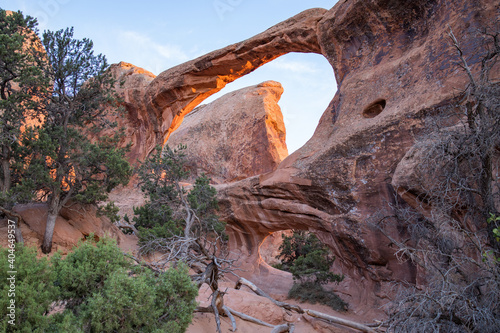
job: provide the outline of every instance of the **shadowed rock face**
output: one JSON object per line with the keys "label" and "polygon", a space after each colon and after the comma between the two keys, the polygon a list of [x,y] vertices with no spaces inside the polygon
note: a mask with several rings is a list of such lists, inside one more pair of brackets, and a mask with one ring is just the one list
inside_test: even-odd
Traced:
{"label": "shadowed rock face", "polygon": [[127,154],[128,159],[134,164],[138,159],[142,160],[163,140],[158,134],[157,128],[159,127],[157,117],[151,117],[144,101],[144,96],[146,88],[155,77],[155,75],[143,69],[128,63],[121,62],[118,64],[113,64],[110,68],[111,73],[116,82],[115,87],[116,93],[122,98],[122,105],[125,110],[123,117],[118,117],[115,119],[120,127],[125,129],[125,137],[121,146],[131,145],[130,150]]}
{"label": "shadowed rock face", "polygon": [[[330,10],[314,9],[302,13],[248,40],[229,46],[163,72],[147,86],[140,109],[148,113],[156,140],[167,140],[170,133],[178,127],[183,117],[205,98],[223,88],[225,84],[288,52],[310,52],[323,54],[333,67],[338,84],[338,91],[324,113],[312,138],[301,148],[281,162],[275,171],[218,186],[222,218],[227,221],[232,249],[240,252],[246,275],[258,274],[269,283],[263,287],[281,289],[285,284],[274,278],[279,274],[260,260],[258,247],[269,233],[293,228],[313,230],[332,248],[337,257],[336,270],[347,276],[338,288],[353,307],[358,309],[378,307],[391,297],[390,283],[397,280],[415,283],[418,279],[416,268],[407,263],[398,264],[388,239],[367,223],[372,216],[394,199],[396,188],[403,185],[391,181],[397,166],[414,143],[414,136],[420,132],[426,119],[450,105],[458,90],[466,85],[466,75],[454,65],[456,54],[450,45],[447,33],[451,27],[457,36],[463,36],[462,45],[465,54],[471,56],[480,45],[471,35],[485,24],[495,21],[500,9],[495,0],[416,0],[411,2],[400,0],[342,0]],[[385,230],[396,239],[404,239],[396,224]],[[472,66],[479,61],[479,57],[470,57]]]}

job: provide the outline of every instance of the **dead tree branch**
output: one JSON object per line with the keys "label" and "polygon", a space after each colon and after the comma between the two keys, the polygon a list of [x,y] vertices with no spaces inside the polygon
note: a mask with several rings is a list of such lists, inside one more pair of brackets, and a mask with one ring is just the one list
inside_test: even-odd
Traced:
{"label": "dead tree branch", "polygon": [[361,324],[348,320],[341,318],[328,315],[327,315],[323,313],[312,310],[307,309],[306,308],[305,313],[313,317],[319,318],[320,319],[328,321],[326,322],[334,323],[340,325],[358,330],[362,332],[371,333],[376,333],[373,329],[363,324]]}
{"label": "dead tree branch", "polygon": [[236,290],[240,289],[242,285],[246,286],[259,296],[264,297],[270,300],[275,304],[278,306],[290,311],[294,311],[300,314],[304,313],[304,311],[300,306],[278,301],[269,296],[268,294],[251,282],[244,278],[240,278],[237,282],[235,288]]}

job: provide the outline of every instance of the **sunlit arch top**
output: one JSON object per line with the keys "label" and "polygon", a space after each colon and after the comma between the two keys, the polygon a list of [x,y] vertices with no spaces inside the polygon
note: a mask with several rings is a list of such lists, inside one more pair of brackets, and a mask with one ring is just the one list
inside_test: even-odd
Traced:
{"label": "sunlit arch top", "polygon": [[168,139],[170,133],[179,127],[184,116],[192,110],[205,99],[221,90],[227,84],[253,71],[264,64],[290,52],[315,53],[321,54],[317,33],[317,24],[328,10],[316,8],[305,11],[272,27],[264,32],[244,41],[228,46],[162,72],[147,88],[146,99],[148,110],[156,114],[159,120],[158,130],[164,141]]}

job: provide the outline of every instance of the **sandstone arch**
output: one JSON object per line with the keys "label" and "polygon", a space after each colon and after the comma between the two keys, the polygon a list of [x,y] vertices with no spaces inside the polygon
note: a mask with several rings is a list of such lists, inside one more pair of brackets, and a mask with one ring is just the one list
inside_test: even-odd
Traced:
{"label": "sandstone arch", "polygon": [[310,9],[280,23],[260,34],[244,41],[212,52],[163,72],[151,82],[146,91],[146,102],[149,112],[153,113],[159,120],[159,126],[158,130],[165,143],[168,138],[169,134],[179,126],[183,117],[209,96],[219,91],[227,84],[286,53],[295,52],[309,52],[322,54],[317,35],[317,24],[328,10],[322,9]]}
{"label": "sandstone arch", "polygon": [[[401,264],[396,260],[390,241],[367,224],[370,217],[394,198],[395,191],[391,183],[396,167],[414,143],[414,137],[436,110],[451,104],[457,90],[465,87],[466,77],[453,66],[455,52],[449,47],[447,33],[450,28],[470,35],[488,21],[494,21],[498,11],[494,0],[415,0],[410,3],[402,0],[347,0],[338,2],[331,10],[313,9],[302,13],[250,39],[213,52],[162,73],[145,88],[142,109],[158,144],[163,142],[180,123],[183,117],[205,98],[218,91],[227,83],[288,52],[312,52],[324,55],[334,69],[339,90],[323,115],[314,135],[304,146],[281,162],[276,171],[218,186],[223,215],[234,237],[231,246],[239,250],[250,274],[268,270],[271,286],[272,274],[266,265],[260,263],[257,248],[270,232],[295,228],[315,230],[335,252],[339,271],[348,277],[340,288],[347,292],[351,304],[367,308],[377,307],[391,297],[391,282],[396,281],[420,282],[419,272],[409,263]],[[396,224],[385,231],[398,240],[405,238]],[[472,55],[479,45],[474,40],[464,44],[464,52]],[[372,113],[374,103],[380,107]]]}

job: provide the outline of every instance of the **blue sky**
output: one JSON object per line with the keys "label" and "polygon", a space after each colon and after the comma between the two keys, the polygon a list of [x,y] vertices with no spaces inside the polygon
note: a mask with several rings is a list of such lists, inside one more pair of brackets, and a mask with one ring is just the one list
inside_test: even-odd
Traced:
{"label": "blue sky", "polygon": [[[87,37],[93,40],[95,52],[105,54],[110,64],[125,61],[146,69],[157,75],[164,70],[209,52],[249,38],[286,19],[306,9],[318,7],[330,9],[338,0],[220,0],[158,1],[34,0],[2,0],[2,9],[19,10],[38,19],[40,30],[57,30],[73,26],[77,38]],[[321,115],[335,94],[336,86],[333,72],[326,59],[319,55],[294,53],[283,56],[232,83],[208,101],[230,91],[269,80],[281,82],[285,90],[280,102],[287,131],[287,143],[290,153],[297,149],[311,137]]]}

